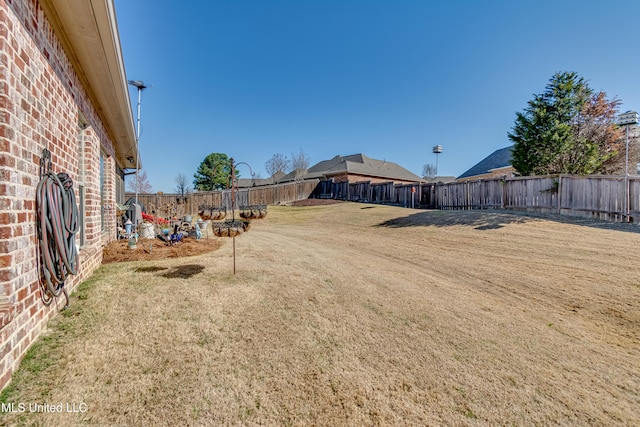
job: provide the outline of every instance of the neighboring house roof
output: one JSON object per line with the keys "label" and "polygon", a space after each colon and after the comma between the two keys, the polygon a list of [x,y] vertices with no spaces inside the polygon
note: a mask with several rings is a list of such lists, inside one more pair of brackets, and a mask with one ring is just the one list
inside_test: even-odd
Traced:
{"label": "neighboring house roof", "polygon": [[276,183],[272,177],[269,178],[237,178],[237,184],[239,188],[245,188],[257,186],[271,185]]}
{"label": "neighboring house roof", "polygon": [[371,159],[363,154],[353,154],[355,155],[343,156],[338,155],[329,160],[322,161],[308,169],[304,178],[326,178],[337,175],[346,174],[355,174],[396,180],[411,181],[421,181],[421,178],[406,169],[395,163],[384,160]]}
{"label": "neighboring house roof", "polygon": [[305,169],[297,169],[286,174],[281,174],[278,176],[274,176],[267,178],[241,178],[237,180],[238,187],[241,188],[270,185],[295,181],[297,180],[310,179],[306,174],[307,170]]}
{"label": "neighboring house roof", "polygon": [[424,178],[423,180],[427,183],[444,183],[455,182],[457,178],[454,176],[435,176],[437,177],[429,178]]}
{"label": "neighboring house roof", "polygon": [[308,175],[308,169],[302,169],[298,168],[276,179],[276,183],[286,182],[297,181],[295,180],[312,179]]}
{"label": "neighboring house roof", "polygon": [[458,179],[471,177],[490,173],[491,170],[511,166],[513,145],[495,151],[490,155],[475,165],[458,177]]}
{"label": "neighboring house roof", "polygon": [[238,179],[238,187],[243,188],[255,186],[267,185],[290,182],[298,180],[313,179],[326,179],[338,175],[350,174],[368,176],[374,178],[381,178],[391,180],[406,181],[415,182],[424,181],[423,179],[395,163],[391,162],[372,159],[362,154],[353,154],[355,155],[343,156],[338,155],[329,160],[325,160],[320,162],[308,169],[297,169],[277,178],[273,177],[262,179],[258,179],[244,178]]}
{"label": "neighboring house roof", "polygon": [[127,158],[136,158],[136,137],[123,58],[120,43],[113,0],[89,0],[79,1],[57,0],[41,0],[40,3],[61,43],[85,90],[92,102],[114,144],[117,163],[126,168],[135,168],[135,162],[130,162]]}

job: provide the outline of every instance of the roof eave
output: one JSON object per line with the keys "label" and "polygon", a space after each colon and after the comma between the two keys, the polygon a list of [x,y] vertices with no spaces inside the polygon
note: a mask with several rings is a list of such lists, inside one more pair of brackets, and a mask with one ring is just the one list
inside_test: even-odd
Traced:
{"label": "roof eave", "polygon": [[136,158],[136,139],[125,69],[120,43],[113,0],[89,0],[73,2],[66,0],[41,0],[42,7],[94,107],[114,145],[116,161],[123,168],[136,168],[135,162],[130,162],[127,158]]}

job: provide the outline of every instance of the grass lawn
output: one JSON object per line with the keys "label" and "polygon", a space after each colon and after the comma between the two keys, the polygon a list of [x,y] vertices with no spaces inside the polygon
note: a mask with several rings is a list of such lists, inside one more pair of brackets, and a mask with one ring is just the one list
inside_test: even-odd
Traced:
{"label": "grass lawn", "polygon": [[[640,420],[640,235],[638,226],[484,211],[423,211],[365,204],[343,203],[316,207],[271,206],[266,219],[254,221],[250,231],[236,239],[237,274],[233,275],[232,240],[226,238],[215,252],[191,257],[106,264],[72,296],[71,307],[55,318],[42,338],[33,346],[1,398],[5,408],[13,403],[16,411],[1,413],[0,423],[11,425],[152,425],[156,426],[257,425],[631,425]],[[77,412],[29,411],[36,404],[59,405]]]}

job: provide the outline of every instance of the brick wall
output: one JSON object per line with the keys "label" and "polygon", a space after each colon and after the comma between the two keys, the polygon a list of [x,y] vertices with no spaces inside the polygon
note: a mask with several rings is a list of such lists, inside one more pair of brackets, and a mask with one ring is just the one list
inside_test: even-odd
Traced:
{"label": "brick wall", "polygon": [[[81,248],[79,272],[64,284],[71,292],[101,264],[102,246],[109,238],[108,232],[115,223],[114,203],[116,178],[115,173],[114,149],[96,112],[37,1],[0,0],[0,170],[0,389],[6,385],[28,348],[65,303],[64,296],[47,308],[42,302],[37,254],[37,242],[35,190],[39,180],[39,162],[44,148],[52,152],[52,172],[67,172],[74,182],[74,189],[78,193],[78,178],[84,183],[86,206],[84,213],[86,244]],[[102,204],[100,184],[100,157],[104,159],[106,227],[101,219]],[[89,126],[80,139],[78,123],[81,115]],[[84,155],[84,174],[81,170],[80,152]]]}

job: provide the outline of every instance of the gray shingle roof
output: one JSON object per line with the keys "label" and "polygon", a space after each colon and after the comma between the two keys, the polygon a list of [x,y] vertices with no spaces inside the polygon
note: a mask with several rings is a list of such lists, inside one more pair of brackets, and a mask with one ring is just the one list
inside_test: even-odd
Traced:
{"label": "gray shingle roof", "polygon": [[258,186],[271,185],[275,183],[274,179],[271,177],[267,178],[237,178],[237,184],[239,188],[245,188],[249,187]]}
{"label": "gray shingle roof", "polygon": [[370,158],[361,153],[347,156],[336,156],[329,160],[322,161],[308,169],[306,178],[317,178],[328,177],[346,173],[356,174],[382,178],[410,181],[421,181],[420,177],[416,175],[395,163],[384,160],[379,160]]}
{"label": "gray shingle roof", "polygon": [[485,174],[489,173],[490,170],[503,167],[511,166],[512,154],[513,146],[510,146],[497,150],[487,157],[475,165],[458,177],[458,179]]}

